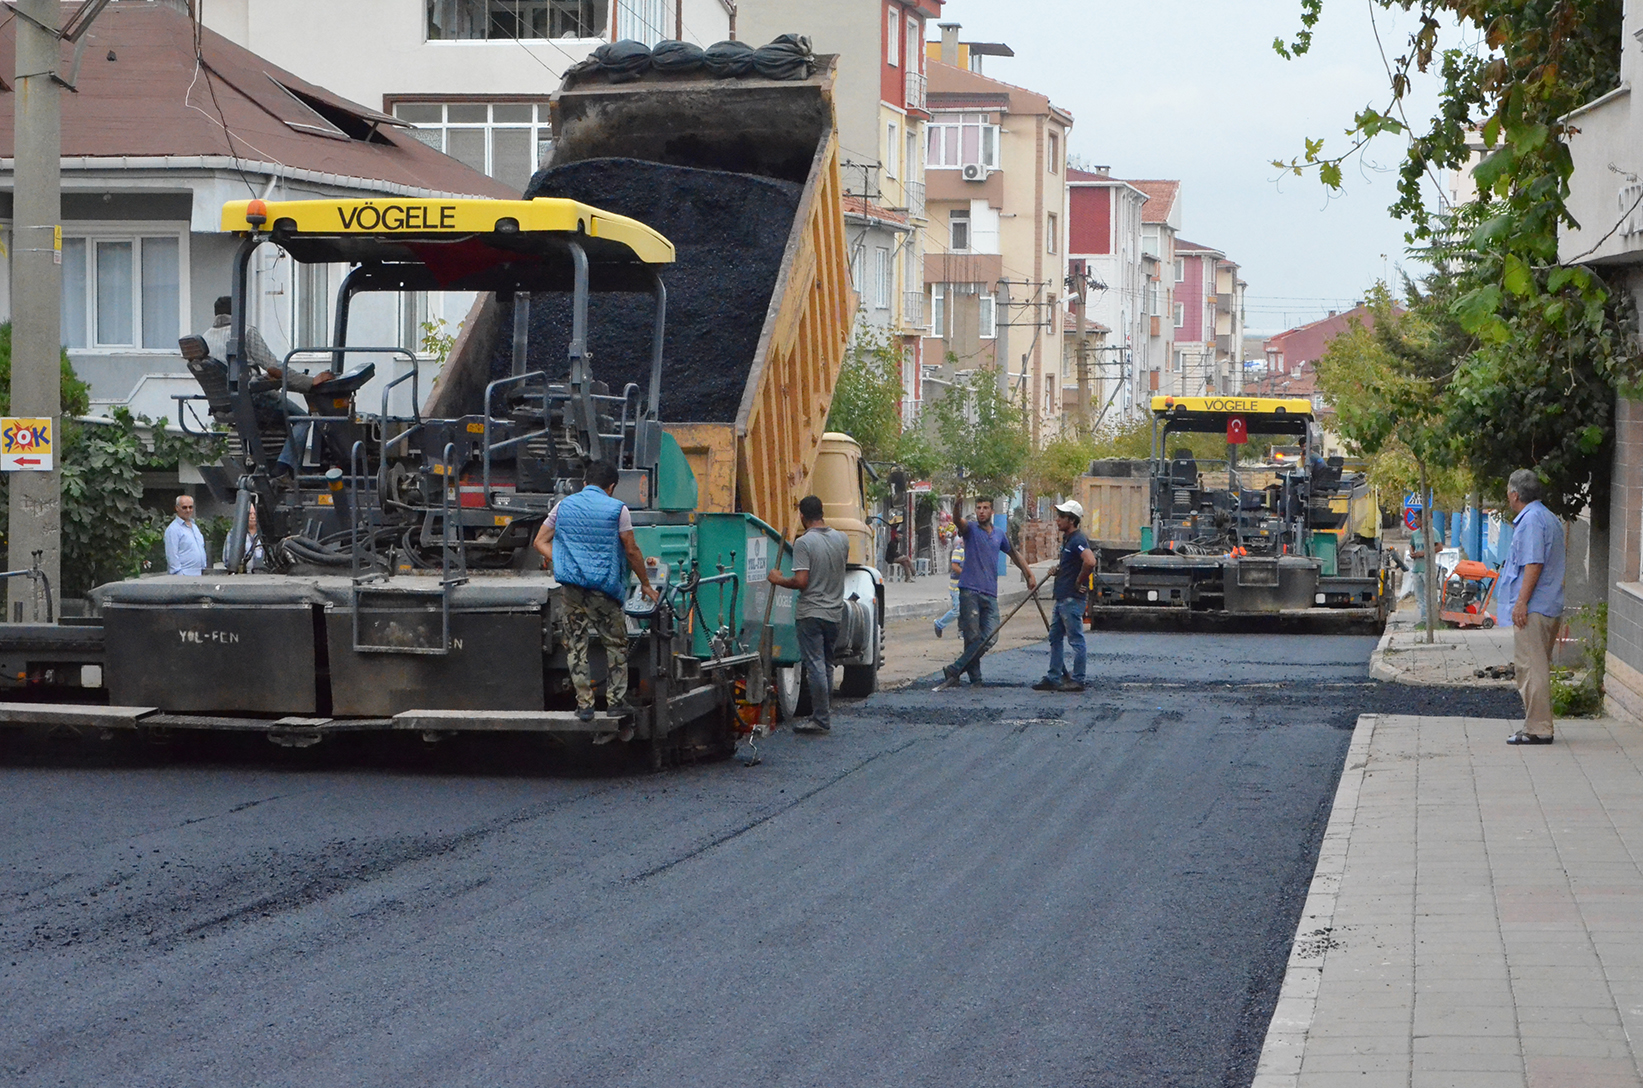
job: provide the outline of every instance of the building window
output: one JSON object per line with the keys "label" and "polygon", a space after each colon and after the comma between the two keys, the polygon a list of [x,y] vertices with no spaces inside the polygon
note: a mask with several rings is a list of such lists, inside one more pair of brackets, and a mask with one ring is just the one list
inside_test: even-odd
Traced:
{"label": "building window", "polygon": [[673,6],[665,0],[616,0],[617,4],[614,36],[619,39],[632,39],[648,46],[653,46],[672,36],[669,13]]}
{"label": "building window", "polygon": [[885,310],[889,308],[891,285],[890,249],[886,247],[877,247],[875,251],[875,279],[874,290],[875,308]]}
{"label": "building window", "polygon": [[1173,370],[1178,373],[1184,372],[1184,361],[1185,353],[1177,350],[1173,355]]}
{"label": "building window", "polygon": [[329,265],[298,263],[293,266],[294,283],[292,295],[294,340],[292,350],[330,345],[332,339],[329,324],[330,282]]}
{"label": "building window", "polygon": [[1173,323],[1175,328],[1183,328],[1185,313],[1184,303],[1176,302],[1173,308]]}
{"label": "building window", "polygon": [[928,125],[926,167],[958,168],[971,164],[981,164],[991,169],[997,167],[998,126],[989,124],[987,114],[943,114],[940,121],[933,121]]}
{"label": "building window", "polygon": [[896,125],[892,122],[887,125],[885,149],[885,170],[886,176],[893,179],[898,176],[897,160],[899,139]]}
{"label": "building window", "polygon": [[921,21],[913,17],[908,17],[906,21],[906,50],[906,70],[910,73],[918,73],[922,67],[920,63],[923,41],[923,33]]}
{"label": "building window", "polygon": [[1176,258],[1174,264],[1175,282],[1185,282],[1186,275],[1185,272],[1185,262],[1184,258]]}
{"label": "building window", "polygon": [[427,40],[492,40],[570,38],[597,38],[603,36],[607,0],[427,0]]}
{"label": "building window", "polygon": [[978,334],[981,339],[996,339],[996,299],[994,295],[982,293],[979,297],[978,318]]}
{"label": "building window", "polygon": [[181,323],[183,250],[179,235],[99,236],[64,237],[62,253],[62,296],[60,332],[63,344],[70,349],[124,348],[130,350],[157,350],[175,353]]}
{"label": "building window", "polygon": [[955,209],[949,213],[950,227],[950,250],[957,252],[966,252],[970,249],[971,241],[971,229],[970,214],[967,209]]}
{"label": "building window", "polygon": [[901,19],[898,7],[892,5],[887,12],[886,27],[886,39],[885,54],[887,63],[891,66],[900,66],[901,40],[900,35]]}
{"label": "building window", "polygon": [[865,259],[866,249],[865,245],[858,244],[852,248],[850,268],[852,283],[863,305],[866,300]]}
{"label": "building window", "polygon": [[1060,137],[1056,132],[1049,132],[1047,142],[1047,169],[1050,174],[1055,174],[1059,172],[1059,159]]}
{"label": "building window", "polygon": [[449,103],[427,102],[398,102],[393,105],[394,116],[413,125],[412,134],[418,140],[523,193],[533,173],[544,163],[553,146],[547,100],[533,102]]}
{"label": "building window", "polygon": [[1046,252],[1053,254],[1058,252],[1059,218],[1056,213],[1049,213],[1047,217],[1046,244]]}
{"label": "building window", "polygon": [[946,324],[946,295],[945,284],[938,283],[931,286],[931,311],[930,334],[936,337],[946,337],[947,333]]}

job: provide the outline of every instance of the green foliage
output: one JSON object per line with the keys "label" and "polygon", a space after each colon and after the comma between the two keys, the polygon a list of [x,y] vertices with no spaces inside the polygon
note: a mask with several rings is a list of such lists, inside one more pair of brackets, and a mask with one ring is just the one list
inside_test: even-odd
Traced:
{"label": "green foliage", "polygon": [[[1396,380],[1388,396],[1374,396],[1365,414],[1391,421],[1411,390],[1430,392],[1418,426],[1381,437],[1372,426],[1355,434],[1366,450],[1379,448],[1377,437],[1399,442],[1428,467],[1462,466],[1484,481],[1530,465],[1548,485],[1551,506],[1566,517],[1590,506],[1599,525],[1606,518],[1615,392],[1643,386],[1630,305],[1588,269],[1558,265],[1558,229],[1577,225],[1567,208],[1572,170],[1567,113],[1617,86],[1622,43],[1622,0],[1371,0],[1372,6],[1418,13],[1419,23],[1402,54],[1390,61],[1387,105],[1362,111],[1347,132],[1350,147],[1342,157],[1324,157],[1321,141],[1307,140],[1301,156],[1278,165],[1299,174],[1315,167],[1326,186],[1341,187],[1340,163],[1382,132],[1401,132],[1408,126],[1403,107],[1415,71],[1438,76],[1440,107],[1423,130],[1408,133],[1393,212],[1410,222],[1409,240],[1429,247],[1422,253],[1440,272],[1410,294],[1414,329],[1383,373]],[[1424,203],[1435,169],[1468,170],[1480,190],[1474,202],[1451,210],[1433,210]],[[1323,0],[1303,0],[1301,37],[1277,50],[1287,57],[1305,52]],[[1364,383],[1337,367],[1331,399],[1343,416]],[[1456,44],[1440,49],[1440,30],[1458,23]],[[1473,163],[1480,136],[1485,157]]]}
{"label": "green foliage", "polygon": [[421,322],[419,327],[421,334],[420,350],[422,354],[433,356],[437,363],[444,364],[457,338],[457,333],[450,330],[447,322],[442,316]]}
{"label": "green foliage", "polygon": [[[62,577],[64,595],[80,595],[99,583],[139,574],[145,557],[155,550],[171,512],[144,507],[142,475],[145,471],[173,471],[184,458],[194,463],[211,463],[222,455],[217,440],[167,433],[165,418],[152,422],[116,408],[111,423],[78,425],[68,432],[62,463]],[[146,437],[139,428],[151,429]]]}
{"label": "green foliage", "polygon": [[1091,460],[1097,456],[1098,438],[1063,433],[1030,454],[1025,471],[1026,482],[1030,490],[1043,497],[1067,497],[1074,493],[1079,478],[1086,473]]}
{"label": "green foliage", "polygon": [[1575,611],[1568,624],[1570,634],[1580,640],[1586,667],[1580,671],[1561,669],[1553,671],[1551,688],[1554,715],[1561,717],[1596,715],[1602,713],[1606,658],[1608,602],[1583,605]]}
{"label": "green foliage", "polygon": [[945,491],[968,496],[1003,496],[1014,490],[1021,482],[1032,448],[1022,409],[999,389],[999,372],[986,366],[958,378],[933,409],[939,443],[945,456],[935,477]]}
{"label": "green foliage", "polygon": [[866,459],[873,462],[893,462],[902,433],[901,403],[903,394],[902,352],[884,329],[860,321],[847,351],[828,414],[827,429],[848,434],[861,445]]}
{"label": "green foliage", "polygon": [[[61,389],[61,415],[67,419],[84,415],[89,410],[89,386],[78,378],[72,366],[67,351],[63,350],[60,355]],[[10,415],[11,398],[12,325],[10,321],[0,323],[0,415]]]}

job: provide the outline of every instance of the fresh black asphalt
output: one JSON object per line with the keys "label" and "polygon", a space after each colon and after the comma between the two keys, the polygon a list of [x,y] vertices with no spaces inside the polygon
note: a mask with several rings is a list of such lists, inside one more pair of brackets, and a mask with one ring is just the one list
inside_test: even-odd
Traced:
{"label": "fresh black asphalt", "polygon": [[535,743],[375,741],[290,753],[249,738],[148,747],[79,737],[0,736],[0,1083],[11,1085],[848,1085],[1215,1086],[1250,1083],[1355,718],[1366,711],[1512,716],[1515,692],[1396,689],[1367,680],[1372,638],[1307,636],[1092,634],[1092,690],[1075,696],[1030,691],[1046,660],[1042,645],[989,657],[986,687],[931,694],[925,685],[841,706],[832,737],[771,737],[754,769],[723,760],[653,775],[566,759]]}

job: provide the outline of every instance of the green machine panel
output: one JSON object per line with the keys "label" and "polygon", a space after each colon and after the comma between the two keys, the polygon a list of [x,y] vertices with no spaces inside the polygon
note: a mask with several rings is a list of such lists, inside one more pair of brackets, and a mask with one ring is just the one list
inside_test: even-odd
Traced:
{"label": "green machine panel", "polygon": [[735,575],[734,580],[702,586],[699,592],[699,614],[693,625],[693,652],[702,657],[711,656],[710,637],[720,626],[729,626],[736,634],[740,650],[756,651],[770,591],[776,592],[769,619],[774,628],[775,661],[786,666],[800,660],[795,629],[796,591],[772,587],[765,577],[774,562],[783,573],[791,573],[791,548],[776,529],[748,514],[702,513],[696,521],[696,558],[699,573],[704,579],[722,573]]}

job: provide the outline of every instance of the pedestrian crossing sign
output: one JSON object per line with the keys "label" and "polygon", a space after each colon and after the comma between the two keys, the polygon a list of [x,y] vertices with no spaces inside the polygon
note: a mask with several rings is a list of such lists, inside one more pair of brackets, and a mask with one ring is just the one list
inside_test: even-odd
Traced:
{"label": "pedestrian crossing sign", "polygon": [[50,471],[53,467],[53,420],[49,418],[0,417],[0,471]]}

